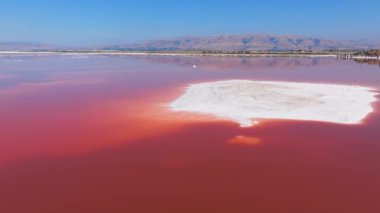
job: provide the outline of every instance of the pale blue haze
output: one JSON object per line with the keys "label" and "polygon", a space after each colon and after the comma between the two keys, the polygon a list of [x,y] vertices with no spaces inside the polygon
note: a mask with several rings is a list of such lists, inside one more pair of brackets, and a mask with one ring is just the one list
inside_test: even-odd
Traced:
{"label": "pale blue haze", "polygon": [[355,1],[351,0],[320,0],[316,1],[298,0],[259,0],[255,1],[231,0],[194,0],[190,1],[154,0],[123,1],[119,0],[63,0],[59,1],[47,0],[0,0],[0,42],[19,41],[28,41],[67,45],[98,45],[128,43],[151,39],[173,38],[178,36],[191,35],[241,34],[254,33],[277,34],[296,34],[331,38],[354,39],[377,39],[380,34],[380,11],[380,1],[374,0]]}

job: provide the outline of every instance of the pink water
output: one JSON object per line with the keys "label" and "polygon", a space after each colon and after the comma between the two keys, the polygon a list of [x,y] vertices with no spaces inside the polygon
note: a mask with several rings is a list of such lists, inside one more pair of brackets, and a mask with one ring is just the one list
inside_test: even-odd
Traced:
{"label": "pink water", "polygon": [[376,90],[380,89],[380,69],[376,66],[332,59],[268,58],[150,57],[112,57],[94,56],[86,58],[74,56],[9,57],[1,56],[0,61],[0,212],[8,213],[29,212],[218,212],[356,212],[378,213],[380,208],[380,100],[374,104],[374,113],[367,117],[362,125],[342,125],[314,122],[280,121],[266,121],[252,128],[240,128],[238,124],[199,115],[171,112],[166,105],[181,95],[187,85],[192,83],[228,79],[278,80],[285,81],[353,84],[372,87]]}

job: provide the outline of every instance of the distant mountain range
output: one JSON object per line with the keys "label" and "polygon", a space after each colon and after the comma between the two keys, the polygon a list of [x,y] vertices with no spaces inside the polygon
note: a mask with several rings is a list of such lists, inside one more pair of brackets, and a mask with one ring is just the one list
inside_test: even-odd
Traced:
{"label": "distant mountain range", "polygon": [[286,36],[278,35],[221,35],[223,36],[183,37],[174,39],[160,40],[154,40],[136,44],[116,45],[103,48],[105,50],[119,50],[142,51],[174,51],[195,50],[199,51],[208,50],[233,51],[247,51],[270,50],[274,51],[279,50],[343,50],[352,49],[356,50],[371,49],[376,49],[380,48],[380,42],[358,40],[354,41],[317,38],[293,35]]}
{"label": "distant mountain range", "polygon": [[23,42],[0,42],[0,50],[3,51],[30,51],[35,50],[33,51],[50,50],[55,50],[60,48],[60,47],[52,45],[43,44],[41,43]]}
{"label": "distant mountain range", "polygon": [[133,44],[115,45],[103,47],[91,48],[77,48],[49,45],[38,43],[16,42],[0,43],[0,51],[6,51],[15,50],[19,51],[68,50],[113,50],[136,51],[276,51],[289,50],[293,51],[304,50],[306,51],[311,50],[317,51],[322,50],[357,50],[380,49],[380,41],[352,40],[339,40],[318,38],[294,35],[263,35],[253,34],[251,35],[234,35],[208,36],[196,37],[192,36],[182,37],[174,39],[156,40]]}

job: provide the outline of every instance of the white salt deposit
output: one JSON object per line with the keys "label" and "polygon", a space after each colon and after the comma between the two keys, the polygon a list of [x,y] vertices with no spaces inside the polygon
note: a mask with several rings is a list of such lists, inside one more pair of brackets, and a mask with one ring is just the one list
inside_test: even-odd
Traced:
{"label": "white salt deposit", "polygon": [[278,119],[301,120],[318,121],[345,124],[359,124],[367,115],[373,111],[371,105],[376,99],[376,93],[367,87],[324,84],[300,83],[283,82],[236,80],[228,80],[215,82],[203,83],[190,85],[185,94],[170,105],[171,109],[175,111],[183,111],[210,114],[222,118],[226,118],[238,123],[243,127],[248,127],[256,124],[261,119]]}

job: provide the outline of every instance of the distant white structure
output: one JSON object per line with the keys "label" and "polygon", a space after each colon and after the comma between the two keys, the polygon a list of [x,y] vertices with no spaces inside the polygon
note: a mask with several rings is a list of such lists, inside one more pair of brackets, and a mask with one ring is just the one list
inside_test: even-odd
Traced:
{"label": "distant white structure", "polygon": [[365,87],[323,84],[260,81],[238,80],[223,81],[197,84],[189,86],[185,94],[170,104],[171,109],[175,111],[184,111],[215,115],[217,117],[229,119],[238,123],[243,127],[248,127],[257,123],[257,119],[279,119],[302,120],[329,122],[344,124],[359,124],[367,115],[373,111],[371,105],[375,100],[376,93]]}
{"label": "distant white structure", "polygon": [[193,65],[192,68],[197,68],[197,65]]}

